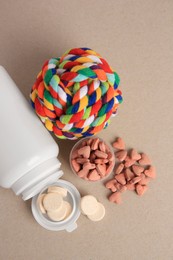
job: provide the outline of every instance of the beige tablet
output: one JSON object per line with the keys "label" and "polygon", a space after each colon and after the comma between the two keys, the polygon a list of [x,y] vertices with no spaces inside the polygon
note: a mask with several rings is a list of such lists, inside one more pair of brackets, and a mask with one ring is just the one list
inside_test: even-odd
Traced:
{"label": "beige tablet", "polygon": [[91,195],[87,195],[83,197],[82,196],[80,205],[81,207],[82,213],[86,215],[91,215],[95,213],[97,211],[98,205],[97,199],[95,197]]}
{"label": "beige tablet", "polygon": [[44,215],[46,212],[46,211],[43,206],[43,200],[46,194],[40,194],[38,197],[37,202],[40,210]]}
{"label": "beige tablet", "polygon": [[53,211],[57,210],[61,208],[63,203],[63,199],[61,195],[58,193],[49,193],[45,195],[43,199],[43,204],[44,208],[48,211]]}
{"label": "beige tablet", "polygon": [[64,220],[65,216],[66,218],[67,210],[67,205],[64,201],[60,209],[53,211],[48,211],[47,214],[50,219],[54,221],[59,221]]}
{"label": "beige tablet", "polygon": [[72,207],[70,203],[66,201],[62,202],[64,203],[67,209],[65,219],[68,218],[72,211]]}
{"label": "beige tablet", "polygon": [[90,215],[87,215],[90,220],[95,221],[100,221],[105,215],[105,209],[103,205],[104,204],[102,204],[98,202],[98,206],[97,210],[94,214]]}
{"label": "beige tablet", "polygon": [[61,197],[66,197],[67,195],[67,189],[63,188],[64,187],[54,186],[50,186],[47,191],[49,193],[55,193],[53,192],[58,193],[61,195],[63,196]]}

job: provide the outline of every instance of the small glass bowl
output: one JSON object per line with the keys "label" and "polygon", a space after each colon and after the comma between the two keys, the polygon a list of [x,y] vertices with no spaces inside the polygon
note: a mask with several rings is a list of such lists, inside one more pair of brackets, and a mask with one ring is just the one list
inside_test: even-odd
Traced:
{"label": "small glass bowl", "polygon": [[[83,138],[76,143],[73,147],[70,153],[69,160],[71,168],[74,174],[76,175],[80,178],[84,180],[91,181],[99,181],[104,179],[108,177],[112,172],[114,168],[115,164],[115,157],[114,152],[111,146],[108,144],[102,139],[94,136],[95,137],[89,137]],[[112,154],[112,161],[110,161],[107,163],[106,164],[106,168],[108,171],[104,176],[100,174],[100,179],[96,180],[92,180],[88,178],[90,171],[89,172],[87,175],[87,178],[86,176],[82,178],[82,177],[79,176],[78,175],[74,168],[73,169],[72,161],[74,158],[74,154],[77,149],[79,149],[84,146],[83,144],[91,139],[99,139],[99,142],[103,142],[105,144],[106,148],[106,153],[109,152]],[[90,161],[90,157],[89,159],[89,162],[93,163],[95,162]],[[82,165],[81,163],[81,167],[80,171],[82,169]],[[110,166],[109,169],[108,168],[108,166]],[[96,159],[98,159],[97,157]]]}

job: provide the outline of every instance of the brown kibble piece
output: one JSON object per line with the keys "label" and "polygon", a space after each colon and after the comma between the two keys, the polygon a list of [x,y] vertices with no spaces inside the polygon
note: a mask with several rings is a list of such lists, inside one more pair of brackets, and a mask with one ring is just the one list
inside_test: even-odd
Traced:
{"label": "brown kibble piece", "polygon": [[96,156],[93,150],[90,155],[90,156],[89,160],[90,158],[90,162],[94,163],[95,158],[96,160]]}
{"label": "brown kibble piece", "polygon": [[124,161],[127,155],[127,151],[123,150],[121,151],[119,151],[115,153],[116,158],[120,161],[122,161],[120,162]]}
{"label": "brown kibble piece", "polygon": [[120,184],[125,185],[126,183],[125,177],[123,173],[119,173],[121,174],[115,175],[115,178]]}
{"label": "brown kibble piece", "polygon": [[136,176],[140,176],[141,174],[144,170],[145,169],[141,166],[137,165],[133,165],[132,168],[132,169]]}
{"label": "brown kibble piece", "polygon": [[106,175],[107,175],[112,171],[113,167],[113,162],[111,161],[109,161],[109,163],[106,169]]}
{"label": "brown kibble piece", "polygon": [[122,187],[118,190],[121,192],[125,192],[127,189],[126,185],[122,185]]}
{"label": "brown kibble piece", "polygon": [[135,185],[130,183],[127,183],[126,185],[127,189],[132,191],[135,190]]}
{"label": "brown kibble piece", "polygon": [[142,179],[141,180],[139,183],[141,185],[147,185],[149,183],[151,179],[149,177],[145,176],[146,175],[142,173],[141,176]]}
{"label": "brown kibble piece", "polygon": [[114,143],[112,145],[115,149],[124,150],[125,148],[125,144],[122,138],[118,137]]}
{"label": "brown kibble piece", "polygon": [[83,146],[81,147],[87,146],[87,142],[85,141],[83,141],[81,145]]}
{"label": "brown kibble piece", "polygon": [[106,173],[107,165],[108,164],[102,163],[104,164],[100,164],[104,167]]}
{"label": "brown kibble piece", "polygon": [[108,159],[96,159],[95,158],[94,163],[99,164],[104,164],[108,162]]}
{"label": "brown kibble piece", "polygon": [[76,158],[76,162],[80,164],[83,164],[90,161],[86,158],[84,158],[78,157],[80,158]]}
{"label": "brown kibble piece", "polygon": [[87,175],[89,171],[89,170],[85,168],[83,169],[82,169],[77,173],[79,177],[83,178],[87,177]]}
{"label": "brown kibble piece", "polygon": [[85,146],[83,147],[78,150],[78,154],[83,156],[85,158],[89,158],[90,154],[90,149],[91,151],[90,146]]}
{"label": "brown kibble piece", "polygon": [[95,168],[95,164],[88,162],[87,162],[83,164],[83,168],[86,168],[90,170],[90,169],[94,169]]}
{"label": "brown kibble piece", "polygon": [[104,142],[102,141],[100,141],[98,145],[98,146],[100,150],[101,151],[106,152],[106,148]]}
{"label": "brown kibble piece", "polygon": [[79,158],[78,151],[79,150],[75,150],[72,152],[71,159],[76,159],[78,156]]}
{"label": "brown kibble piece", "polygon": [[96,149],[95,154],[98,158],[101,158],[106,159],[108,156],[108,154],[98,150],[97,151]]}
{"label": "brown kibble piece", "polygon": [[79,163],[78,163],[74,158],[71,162],[72,165],[74,170],[76,171],[74,172],[78,172],[79,171],[81,167]]}
{"label": "brown kibble piece", "polygon": [[105,185],[108,189],[110,186],[111,185],[113,184],[114,185],[118,182],[114,179],[109,180],[108,183],[107,181]]}
{"label": "brown kibble piece", "polygon": [[100,138],[94,138],[92,141],[91,146],[91,150],[97,150],[98,149],[99,139]]}
{"label": "brown kibble piece", "polygon": [[96,167],[97,172],[103,177],[106,175],[106,169],[103,165],[99,164],[97,164]]}
{"label": "brown kibble piece", "polygon": [[144,174],[148,177],[152,178],[153,180],[156,176],[156,171],[154,166],[150,166],[147,170],[144,171]]}
{"label": "brown kibble piece", "polygon": [[145,153],[141,153],[141,159],[139,160],[139,164],[142,165],[150,165],[151,164],[151,160],[149,158]]}
{"label": "brown kibble piece", "polygon": [[130,152],[130,158],[133,160],[137,161],[141,159],[141,155],[134,149],[133,148]]}
{"label": "brown kibble piece", "polygon": [[118,189],[114,186],[112,186],[110,190],[113,192],[116,192],[117,190]]}
{"label": "brown kibble piece", "polygon": [[113,154],[110,152],[107,153],[108,155],[107,159],[110,161],[113,161],[114,159],[114,158]]}
{"label": "brown kibble piece", "polygon": [[139,196],[141,196],[147,191],[148,187],[145,185],[143,186],[139,184],[138,184],[135,186],[136,192]]}
{"label": "brown kibble piece", "polygon": [[120,163],[116,169],[115,172],[115,174],[120,174],[124,168],[124,164],[122,163]]}
{"label": "brown kibble piece", "polygon": [[125,161],[125,167],[128,168],[132,166],[134,164],[135,164],[136,161],[132,159],[128,156],[126,156]]}
{"label": "brown kibble piece", "polygon": [[94,139],[91,138],[87,139],[87,145],[90,146],[93,140]]}
{"label": "brown kibble piece", "polygon": [[107,153],[111,152],[110,151],[110,147],[105,143],[106,154]]}
{"label": "brown kibble piece", "polygon": [[116,185],[117,181],[114,179],[113,179],[109,181],[105,184],[105,187],[109,189],[113,192],[115,192],[117,189],[115,185]]}
{"label": "brown kibble piece", "polygon": [[125,177],[127,181],[129,181],[133,179],[135,175],[134,174],[130,169],[126,169],[124,175],[125,173]]}
{"label": "brown kibble piece", "polygon": [[121,189],[123,185],[117,182],[115,185],[115,186],[118,191],[121,190]]}
{"label": "brown kibble piece", "polygon": [[100,179],[100,175],[98,173],[96,169],[94,169],[90,171],[88,175],[89,180],[94,181],[96,181]]}
{"label": "brown kibble piece", "polygon": [[109,197],[109,201],[119,204],[121,204],[122,203],[121,194],[120,192],[114,192],[116,193],[112,193]]}
{"label": "brown kibble piece", "polygon": [[140,177],[135,177],[128,183],[133,184],[135,184],[139,182],[142,178]]}

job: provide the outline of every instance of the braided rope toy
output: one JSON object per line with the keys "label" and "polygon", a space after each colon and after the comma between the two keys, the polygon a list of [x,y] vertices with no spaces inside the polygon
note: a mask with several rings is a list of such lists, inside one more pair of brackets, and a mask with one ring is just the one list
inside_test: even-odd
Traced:
{"label": "braided rope toy", "polygon": [[80,137],[92,136],[109,125],[110,117],[116,114],[118,105],[122,102],[121,92],[118,88],[120,79],[116,72],[114,72],[105,60],[96,52],[88,48],[75,48],[65,52],[60,58],[52,58],[45,62],[40,73],[38,75],[35,83],[32,88],[30,96],[32,103],[32,105],[38,115],[48,130],[54,133],[58,138],[65,139],[76,139]]}

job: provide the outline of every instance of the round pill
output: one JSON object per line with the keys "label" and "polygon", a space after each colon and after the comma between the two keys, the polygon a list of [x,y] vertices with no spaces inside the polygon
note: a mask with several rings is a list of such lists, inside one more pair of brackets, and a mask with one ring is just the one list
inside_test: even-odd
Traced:
{"label": "round pill", "polygon": [[72,211],[72,207],[70,203],[66,201],[62,202],[65,204],[67,211],[66,212],[65,219],[69,217]]}
{"label": "round pill", "polygon": [[91,195],[87,195],[83,197],[82,197],[80,205],[81,207],[82,213],[86,215],[90,215],[94,214],[97,210],[98,206],[98,203],[95,197]]}
{"label": "round pill", "polygon": [[45,195],[43,199],[43,204],[44,208],[48,211],[54,211],[60,209],[62,207],[63,201],[62,196],[58,193],[49,193]]}
{"label": "round pill", "polygon": [[43,206],[43,200],[46,194],[40,194],[38,197],[37,201],[39,208],[41,212],[41,213],[45,214],[46,212],[46,211]]}
{"label": "round pill", "polygon": [[54,221],[59,221],[63,220],[66,216],[67,212],[67,207],[66,203],[63,202],[62,207],[60,209],[53,211],[48,211],[47,214],[50,219]]}
{"label": "round pill", "polygon": [[62,197],[66,197],[67,195],[67,189],[63,188],[64,187],[55,186],[52,186],[48,187],[48,188],[47,192],[50,193],[59,193]]}
{"label": "round pill", "polygon": [[105,215],[105,207],[103,206],[104,205],[98,202],[98,206],[97,210],[94,214],[90,215],[87,215],[88,218],[93,221],[100,221]]}

